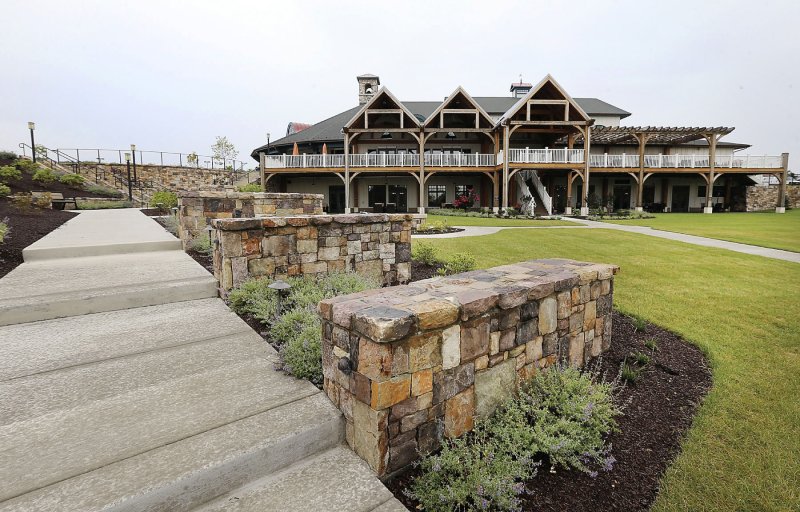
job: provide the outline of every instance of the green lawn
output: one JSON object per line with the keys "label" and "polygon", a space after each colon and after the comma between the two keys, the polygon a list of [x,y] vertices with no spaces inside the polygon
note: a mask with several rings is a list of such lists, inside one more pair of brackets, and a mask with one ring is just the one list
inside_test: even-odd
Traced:
{"label": "green lawn", "polygon": [[711,511],[800,510],[800,301],[796,300],[800,284],[800,265],[793,263],[608,230],[506,230],[486,237],[430,240],[443,254],[467,251],[475,256],[481,268],[541,257],[562,257],[619,264],[622,270],[616,277],[614,302],[622,312],[638,315],[682,335],[710,355],[715,383],[685,442],[682,453],[668,470],[654,511]]}
{"label": "green lawn", "polygon": [[609,221],[618,224],[649,226],[653,228],[767,247],[800,252],[800,210],[789,210],[784,214],[777,214],[772,212],[695,214],[681,213],[658,214],[652,219]]}
{"label": "green lawn", "polygon": [[432,222],[445,220],[451,226],[480,226],[503,227],[538,226],[544,227],[549,226],[576,226],[574,222],[559,220],[529,219],[507,219],[491,217],[479,217],[453,216],[437,215],[429,211],[428,214],[428,221]]}

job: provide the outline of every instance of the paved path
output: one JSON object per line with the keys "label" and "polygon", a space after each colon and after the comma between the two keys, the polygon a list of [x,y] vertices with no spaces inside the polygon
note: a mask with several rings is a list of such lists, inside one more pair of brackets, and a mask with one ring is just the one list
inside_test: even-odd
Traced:
{"label": "paved path", "polygon": [[667,231],[659,230],[644,226],[623,225],[599,222],[573,218],[563,217],[563,220],[574,222],[576,226],[515,226],[499,227],[477,226],[459,226],[455,223],[452,227],[460,227],[465,230],[461,232],[435,235],[413,235],[413,239],[451,238],[455,238],[488,235],[496,233],[502,230],[513,229],[610,229],[673,240],[700,246],[719,248],[747,254],[755,255],[792,262],[800,263],[800,253],[733,242]]}
{"label": "paved path", "polygon": [[342,444],[344,426],[341,414],[321,391],[309,383],[274,370],[278,354],[217,297],[216,280],[180,249],[177,240],[137,210],[84,212],[24,251],[25,262],[0,280],[0,511],[97,510],[173,511],[210,510],[353,510],[405,511],[363,461]]}

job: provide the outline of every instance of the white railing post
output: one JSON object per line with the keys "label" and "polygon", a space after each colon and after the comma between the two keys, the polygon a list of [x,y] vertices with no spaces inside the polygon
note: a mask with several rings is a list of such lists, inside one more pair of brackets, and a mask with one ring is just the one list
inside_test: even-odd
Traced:
{"label": "white railing post", "polygon": [[625,168],[626,166],[626,156],[624,152],[622,155],[622,167]]}
{"label": "white railing post", "polygon": [[693,153],[691,156],[691,168],[694,168],[695,166],[695,156]]}
{"label": "white railing post", "polygon": [[733,154],[730,155],[729,164],[729,168],[732,168],[733,166]]}
{"label": "white railing post", "polygon": [[604,153],[604,167],[608,168],[608,154],[606,153]]}
{"label": "white railing post", "polygon": [[663,166],[663,154],[659,154],[658,165],[659,168],[662,168]]}
{"label": "white railing post", "polygon": [[302,157],[302,167],[305,168],[308,166],[306,164],[307,160],[306,154],[303,154]]}

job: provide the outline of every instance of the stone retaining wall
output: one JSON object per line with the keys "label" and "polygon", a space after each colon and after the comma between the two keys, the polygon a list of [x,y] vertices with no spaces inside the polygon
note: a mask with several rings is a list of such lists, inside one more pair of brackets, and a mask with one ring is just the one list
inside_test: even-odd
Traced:
{"label": "stone retaining wall", "polygon": [[476,418],[488,417],[500,402],[511,395],[519,383],[560,358],[579,366],[610,347],[613,279],[617,266],[557,259],[531,261],[416,282],[411,285],[372,290],[322,301],[319,310],[323,321],[323,350],[324,390],[346,417],[346,442],[380,475],[391,473],[413,462],[420,454],[438,449],[443,436],[456,437],[472,429]]}
{"label": "stone retaining wall", "polygon": [[282,193],[253,193],[237,192],[233,190],[217,191],[200,190],[196,191],[179,193],[178,201],[179,211],[179,236],[185,248],[190,241],[199,236],[207,236],[204,232],[208,224],[214,219],[241,217],[310,215],[323,215],[323,194]]}
{"label": "stone retaining wall", "polygon": [[296,275],[352,271],[375,278],[384,285],[407,283],[410,277],[411,245],[411,214],[343,214],[253,218],[247,219],[214,219],[211,224],[216,230],[214,236],[214,272],[223,291],[228,291],[251,276],[269,276],[279,278]]}
{"label": "stone retaining wall", "polygon": [[[750,186],[746,187],[746,211],[774,210],[778,205],[779,189],[779,185],[770,185],[768,186]],[[786,190],[787,206],[791,208],[800,208],[800,184],[787,184]]]}

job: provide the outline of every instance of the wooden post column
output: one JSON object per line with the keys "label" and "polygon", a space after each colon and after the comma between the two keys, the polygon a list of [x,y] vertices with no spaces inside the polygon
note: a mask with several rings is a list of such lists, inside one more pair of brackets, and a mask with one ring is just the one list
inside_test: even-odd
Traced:
{"label": "wooden post column", "polygon": [[351,182],[350,177],[349,158],[350,142],[349,133],[345,132],[344,135],[344,149],[345,189],[345,208],[344,210],[346,214],[351,213],[350,200],[350,190]]}
{"label": "wooden post column", "polygon": [[426,200],[427,196],[425,193],[425,175],[424,156],[426,137],[425,133],[421,133],[418,140],[419,146],[419,188],[418,209],[418,213],[423,214],[426,212]]}
{"label": "wooden post column", "polygon": [[509,155],[508,148],[510,136],[509,135],[509,128],[506,124],[503,128],[503,151],[504,159],[503,157],[502,180],[503,187],[502,194],[502,207],[504,211],[508,209],[509,193],[509,177],[508,179],[509,171]]}
{"label": "wooden post column", "polygon": [[266,158],[263,152],[259,154],[260,170],[260,177],[261,191],[266,193],[266,181],[265,162]]}
{"label": "wooden post column", "polygon": [[641,133],[634,135],[639,143],[639,165],[637,191],[637,197],[635,211],[639,212],[643,211],[643,192],[645,177],[644,179],[645,151],[645,146],[650,137],[650,134]]}
{"label": "wooden post column", "polygon": [[779,191],[778,198],[778,202],[776,206],[776,213],[785,213],[785,206],[786,190],[788,179],[788,163],[789,153],[782,153],[782,164],[783,172],[780,178]]}
{"label": "wooden post column", "polygon": [[584,130],[584,158],[585,162],[584,167],[584,172],[582,192],[581,210],[580,212],[581,216],[588,216],[589,212],[588,198],[589,190],[590,168],[591,131],[591,126],[586,126]]}
{"label": "wooden post column", "polygon": [[708,183],[706,191],[706,201],[703,213],[709,214],[713,213],[713,206],[712,202],[713,198],[713,188],[715,180],[715,166],[716,146],[718,139],[722,136],[713,133],[706,136],[709,146],[709,166]]}

